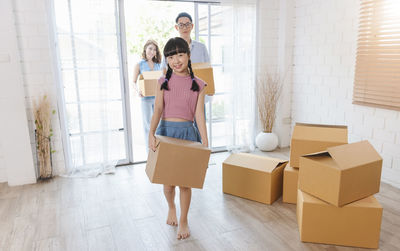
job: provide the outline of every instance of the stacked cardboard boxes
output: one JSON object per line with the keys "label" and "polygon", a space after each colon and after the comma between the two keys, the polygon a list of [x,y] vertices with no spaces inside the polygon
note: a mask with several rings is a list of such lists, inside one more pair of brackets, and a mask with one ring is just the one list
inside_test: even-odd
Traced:
{"label": "stacked cardboard boxes", "polygon": [[230,155],[223,163],[223,192],[251,200],[257,201],[266,204],[271,204],[279,198],[282,194],[283,171],[288,161],[261,156],[253,154],[241,153]]}
{"label": "stacked cardboard boxes", "polygon": [[327,147],[347,144],[348,133],[346,126],[324,125],[299,123],[296,123],[292,135],[290,151],[290,162],[286,167],[284,171],[283,196],[283,202],[296,204],[297,200],[298,178],[299,166],[300,168],[299,158],[303,155],[321,151],[325,151]]}
{"label": "stacked cardboard boxes", "polygon": [[382,207],[373,195],[379,191],[382,163],[382,159],[372,146],[366,141],[331,147],[324,151],[305,155],[300,158],[300,162],[297,204],[297,215],[301,241],[371,248],[378,248],[382,213]]}
{"label": "stacked cardboard boxes", "polygon": [[382,208],[378,201],[372,196],[368,197],[346,205],[342,207],[336,207],[313,196],[298,189],[297,216],[301,242],[309,242],[349,246],[371,248],[378,248],[380,233],[380,229],[382,213]]}
{"label": "stacked cardboard boxes", "polygon": [[298,177],[299,169],[297,168],[292,167],[289,162],[286,166],[284,170],[283,179],[283,194],[282,201],[286,203],[296,204],[297,202],[298,179]]}
{"label": "stacked cardboard boxes", "polygon": [[323,125],[314,124],[296,123],[293,132],[291,141],[290,154],[290,162],[292,167],[299,168],[300,166],[299,160],[300,156],[307,154],[321,151],[325,151],[328,147],[346,144],[348,143],[348,137],[347,126]]}

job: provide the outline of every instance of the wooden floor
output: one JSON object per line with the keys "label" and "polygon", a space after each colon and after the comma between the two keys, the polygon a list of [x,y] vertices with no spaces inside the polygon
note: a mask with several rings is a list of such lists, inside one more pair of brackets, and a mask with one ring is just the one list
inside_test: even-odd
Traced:
{"label": "wooden floor", "polygon": [[[165,225],[167,206],[162,191],[162,186],[149,183],[144,171],[144,165],[118,167],[115,175],[100,176],[92,179],[71,179],[58,177],[48,182],[17,187],[9,187],[5,184],[0,184],[0,250],[120,250],[286,250],[361,250],[354,248],[300,242],[296,219],[296,206],[283,203],[279,200],[270,206],[228,195],[222,194],[221,165],[228,153],[213,154],[203,190],[194,189],[189,217],[191,236],[188,240],[176,241],[177,228]],[[375,195],[384,207],[380,245],[380,250],[399,250],[400,244],[400,190],[382,182],[380,194]],[[287,156],[287,152],[282,151],[274,156]]]}

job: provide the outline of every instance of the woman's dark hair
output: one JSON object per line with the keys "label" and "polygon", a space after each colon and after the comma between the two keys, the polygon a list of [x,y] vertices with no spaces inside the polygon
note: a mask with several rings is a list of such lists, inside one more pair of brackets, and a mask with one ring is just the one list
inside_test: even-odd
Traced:
{"label": "woman's dark hair", "polygon": [[147,60],[146,54],[146,50],[149,45],[154,45],[156,48],[156,54],[152,59],[153,62],[156,63],[161,63],[161,55],[157,42],[155,40],[149,39],[145,44],[143,49],[142,56],[143,59]]}
{"label": "woman's dark hair", "polygon": [[[166,60],[170,56],[177,55],[175,54],[182,53],[186,53],[190,58],[190,50],[188,45],[186,41],[183,39],[179,37],[175,37],[168,40],[167,44],[165,45],[163,53]],[[192,68],[191,64],[191,60],[189,59],[188,63],[188,67],[189,71],[192,81],[192,85],[191,90],[194,91],[199,91],[199,86],[195,80],[195,77]],[[168,69],[166,73],[165,80],[160,89],[163,90],[163,89],[168,90],[168,82],[171,76],[173,71],[167,61],[167,65]]]}

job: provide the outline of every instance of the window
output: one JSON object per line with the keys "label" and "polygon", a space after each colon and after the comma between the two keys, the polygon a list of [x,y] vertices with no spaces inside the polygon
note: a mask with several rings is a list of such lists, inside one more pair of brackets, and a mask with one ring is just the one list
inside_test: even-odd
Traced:
{"label": "window", "polygon": [[54,3],[57,47],[59,55],[59,62],[61,85],[61,89],[63,104],[62,108],[65,112],[65,120],[68,145],[68,155],[69,168],[78,168],[82,170],[87,167],[110,161],[128,162],[128,151],[126,123],[123,89],[123,81],[121,77],[122,65],[120,57],[121,53],[119,45],[119,18],[117,1],[92,0],[88,1],[72,0],[56,0]]}
{"label": "window", "polygon": [[357,55],[355,74],[355,80],[353,98],[353,103],[390,109],[400,110],[400,73],[399,69],[400,65],[400,1],[396,0],[371,0],[367,1],[361,1]]}

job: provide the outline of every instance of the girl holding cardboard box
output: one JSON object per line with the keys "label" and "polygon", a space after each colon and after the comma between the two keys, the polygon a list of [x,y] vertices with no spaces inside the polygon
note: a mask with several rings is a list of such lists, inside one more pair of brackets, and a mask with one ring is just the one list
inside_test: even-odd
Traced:
{"label": "girl holding cardboard box", "polygon": [[143,50],[142,56],[142,60],[135,65],[133,79],[134,83],[134,87],[141,99],[142,114],[143,126],[145,134],[146,148],[148,148],[148,140],[147,136],[149,132],[151,118],[153,113],[154,109],[155,96],[143,96],[143,95],[137,84],[137,82],[139,75],[147,71],[161,71],[161,54],[158,45],[156,41],[149,39],[145,44]]}
{"label": "girl holding cardboard box", "polygon": [[[191,65],[190,56],[190,50],[186,41],[181,38],[177,37],[169,40],[165,46],[164,51],[164,55],[167,61],[168,69],[165,76],[161,77],[158,82],[160,88],[157,89],[156,96],[154,113],[151,122],[149,136],[149,146],[151,150],[156,151],[156,143],[155,134],[182,139],[200,142],[208,148],[208,140],[204,112],[205,82],[194,76]],[[187,217],[191,199],[191,188],[185,187],[180,187],[180,201],[181,211],[177,239],[184,239],[190,236]],[[167,224],[174,226],[178,225],[174,200],[175,194],[175,186],[164,185],[164,194],[168,203],[169,209],[167,220]],[[198,130],[193,123],[195,118],[198,125]]]}

